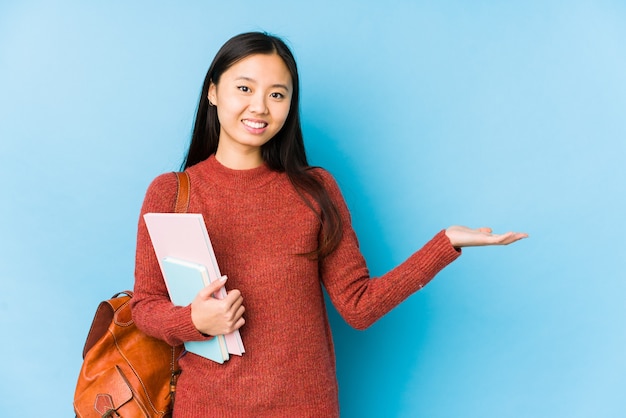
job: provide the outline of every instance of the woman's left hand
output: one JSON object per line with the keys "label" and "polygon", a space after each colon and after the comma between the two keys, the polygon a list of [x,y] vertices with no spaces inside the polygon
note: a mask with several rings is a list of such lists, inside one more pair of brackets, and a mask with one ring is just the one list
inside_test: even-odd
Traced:
{"label": "woman's left hand", "polygon": [[474,229],[462,226],[450,226],[445,232],[452,245],[457,248],[475,246],[502,245],[507,245],[524,238],[528,238],[528,234],[517,232],[509,232],[502,234],[496,234],[492,233],[492,229],[487,227],[478,228]]}

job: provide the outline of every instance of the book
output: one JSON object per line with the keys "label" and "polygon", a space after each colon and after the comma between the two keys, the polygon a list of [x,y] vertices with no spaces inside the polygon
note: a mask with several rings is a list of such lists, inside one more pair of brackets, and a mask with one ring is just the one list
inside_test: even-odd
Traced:
{"label": "book", "polygon": [[[192,213],[145,213],[144,218],[162,273],[163,271],[163,260],[167,257],[171,257],[205,266],[209,277],[209,281],[221,280],[222,277],[202,214]],[[245,350],[239,331],[237,330],[224,336],[228,353],[241,356]],[[220,299],[226,297],[226,290],[223,286],[214,296]]]}
{"label": "book", "polygon": [[[208,271],[206,266],[172,257],[165,257],[162,262],[164,277],[172,303],[178,306],[186,306],[190,304],[201,289],[210,283]],[[224,335],[218,335],[210,340],[198,341],[189,341],[184,343],[185,349],[190,352],[204,357],[222,364],[229,359],[229,355],[226,344]]]}

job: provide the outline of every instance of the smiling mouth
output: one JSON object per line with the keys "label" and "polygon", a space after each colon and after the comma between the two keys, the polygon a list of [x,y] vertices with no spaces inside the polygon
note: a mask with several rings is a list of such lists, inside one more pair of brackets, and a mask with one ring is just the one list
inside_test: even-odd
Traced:
{"label": "smiling mouth", "polygon": [[248,127],[252,128],[253,129],[262,129],[268,126],[268,123],[264,122],[252,121],[244,119],[243,121],[242,119],[242,123]]}

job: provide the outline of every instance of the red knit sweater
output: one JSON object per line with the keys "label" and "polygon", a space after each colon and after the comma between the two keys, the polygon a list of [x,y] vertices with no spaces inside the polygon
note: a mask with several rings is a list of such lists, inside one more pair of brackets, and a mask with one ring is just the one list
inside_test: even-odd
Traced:
{"label": "red knit sweater", "polygon": [[[378,278],[370,277],[350,221],[350,215],[336,183],[327,171],[316,169],[340,211],[343,222],[343,239],[333,253],[319,262],[299,255],[316,249],[320,226],[317,218],[294,190],[286,175],[272,171],[265,166],[249,170],[231,170],[221,165],[213,156],[187,170],[191,180],[190,212],[203,214],[222,273],[228,276],[227,288],[241,290],[244,302],[246,323],[240,330],[246,351],[242,357],[234,356],[222,365],[189,353],[179,359],[182,372],[178,382],[174,418],[230,417],[336,417],[339,412],[334,350],[322,290],[323,284],[337,310],[349,324],[358,329],[366,328],[428,282],[443,268],[459,255],[442,231],[416,253],[390,272]],[[137,325],[147,333],[175,345],[191,340],[204,340],[191,321],[190,307],[175,307],[170,302],[142,216],[138,230],[133,315]],[[148,188],[141,212],[172,212],[176,191],[176,178],[171,172],[157,177]]]}

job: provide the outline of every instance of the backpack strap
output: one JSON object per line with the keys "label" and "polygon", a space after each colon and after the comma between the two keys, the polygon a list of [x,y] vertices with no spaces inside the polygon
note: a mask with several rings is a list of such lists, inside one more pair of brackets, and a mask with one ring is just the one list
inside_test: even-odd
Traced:
{"label": "backpack strap", "polygon": [[188,173],[185,171],[182,172],[176,172],[178,185],[177,196],[175,204],[175,213],[187,213],[190,197],[190,181]]}

